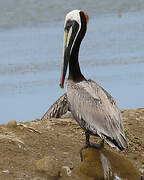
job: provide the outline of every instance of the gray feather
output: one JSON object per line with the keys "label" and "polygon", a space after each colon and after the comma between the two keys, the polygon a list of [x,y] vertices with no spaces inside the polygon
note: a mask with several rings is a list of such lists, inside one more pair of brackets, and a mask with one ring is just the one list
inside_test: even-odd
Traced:
{"label": "gray feather", "polygon": [[100,86],[93,81],[91,80],[78,82],[78,83],[71,81],[73,80],[68,80],[67,83],[67,92],[68,100],[70,104],[71,108],[71,112],[81,127],[86,131],[93,135],[97,135],[106,140],[110,145],[115,146],[116,143],[118,147],[119,145],[119,149],[122,149],[127,148],[127,145],[124,132],[121,114],[119,109],[117,106],[115,101],[111,95],[105,90]]}
{"label": "gray feather", "polygon": [[44,120],[49,120],[51,118],[58,118],[60,117],[68,111],[68,104],[67,99],[67,95],[66,93],[60,97],[48,110],[41,119],[41,120],[46,119]]}

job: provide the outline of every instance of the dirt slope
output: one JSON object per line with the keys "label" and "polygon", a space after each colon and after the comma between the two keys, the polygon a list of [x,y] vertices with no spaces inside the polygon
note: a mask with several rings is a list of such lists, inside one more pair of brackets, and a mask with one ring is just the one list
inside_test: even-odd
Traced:
{"label": "dirt slope", "polygon": [[[56,180],[60,179],[65,180],[65,179],[76,180],[87,180],[104,179],[104,173],[101,169],[102,164],[98,164],[99,160],[95,158],[99,158],[101,152],[92,149],[88,149],[83,152],[84,162],[80,162],[79,152],[85,141],[84,133],[73,118],[66,118],[62,119],[52,119],[49,121],[37,119],[37,120],[24,123],[16,123],[14,120],[5,125],[0,125],[0,180]],[[142,172],[144,168],[144,108],[139,109],[122,111],[124,122],[125,131],[129,146],[128,150],[124,152],[118,152],[106,145],[102,152],[109,158],[109,162],[113,161],[111,167],[112,171],[117,171],[120,167],[116,167],[118,163],[122,170],[118,170],[121,174],[126,172],[131,174],[127,176],[130,180],[138,178],[139,169]],[[99,138],[92,137],[91,141],[97,142]],[[127,162],[127,160],[123,160],[123,157],[131,161],[132,163]]]}

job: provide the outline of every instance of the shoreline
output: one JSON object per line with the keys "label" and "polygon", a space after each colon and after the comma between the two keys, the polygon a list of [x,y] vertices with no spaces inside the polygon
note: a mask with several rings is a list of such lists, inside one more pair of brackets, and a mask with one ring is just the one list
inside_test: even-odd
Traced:
{"label": "shoreline", "polygon": [[[85,138],[84,133],[81,129],[77,123],[73,118],[66,117],[64,118],[53,118],[49,120],[42,120],[38,119],[28,122],[22,122],[10,121],[6,124],[0,125],[0,179],[8,180],[22,178],[28,180],[30,179],[35,180],[44,180],[49,179],[51,180],[66,179],[67,175],[67,169],[69,166],[71,173],[70,180],[73,179],[93,180],[96,175],[96,173],[94,177],[88,177],[88,176],[79,174],[79,169],[83,167],[80,161],[79,151],[85,142]],[[128,150],[122,152],[118,152],[114,149],[113,149],[105,143],[105,147],[106,151],[110,151],[117,154],[121,155],[131,162],[137,172],[144,171],[144,133],[143,129],[144,125],[144,108],[138,108],[136,109],[126,110],[122,110],[122,114],[123,118],[126,137],[129,145]],[[91,140],[95,142],[99,141],[101,138],[92,137]]]}

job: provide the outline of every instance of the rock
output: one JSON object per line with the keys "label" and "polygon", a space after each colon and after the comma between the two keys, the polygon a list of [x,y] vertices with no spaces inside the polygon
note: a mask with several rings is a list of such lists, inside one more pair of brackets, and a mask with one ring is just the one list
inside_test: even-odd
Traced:
{"label": "rock", "polygon": [[34,120],[39,121],[41,120],[41,118],[37,118]]}
{"label": "rock", "polygon": [[1,172],[9,174],[10,173],[9,170],[4,170]]}
{"label": "rock", "polygon": [[17,127],[17,123],[16,120],[10,120],[7,125],[8,128],[16,128]]}
{"label": "rock", "polygon": [[141,174],[142,177],[144,177],[144,166],[143,164],[139,170]]}
{"label": "rock", "polygon": [[58,176],[60,173],[60,168],[59,164],[54,157],[48,156],[46,157],[45,157],[41,159],[36,162],[36,167],[38,171],[40,171],[44,172],[49,175],[52,176]]}
{"label": "rock", "polygon": [[96,179],[103,179],[104,177],[104,173],[100,157],[100,155],[99,151],[91,148],[86,148],[88,149],[84,149],[82,154],[83,156],[83,160],[80,165],[80,171],[83,175],[84,174],[89,177],[94,177]]}
{"label": "rock", "polygon": [[60,176],[65,177],[71,176],[71,172],[72,172],[70,168],[71,167],[66,166],[62,166],[60,172]]}
{"label": "rock", "polygon": [[132,162],[128,160],[123,156],[117,153],[115,153],[104,148],[100,150],[91,148],[86,148],[88,149],[84,149],[82,154],[83,156],[83,160],[80,165],[80,172],[88,176],[89,177],[93,177],[96,179],[108,179],[111,177],[115,177],[114,180],[116,177],[116,176],[120,178],[121,179],[139,180],[140,179],[140,175],[137,169],[133,166]]}

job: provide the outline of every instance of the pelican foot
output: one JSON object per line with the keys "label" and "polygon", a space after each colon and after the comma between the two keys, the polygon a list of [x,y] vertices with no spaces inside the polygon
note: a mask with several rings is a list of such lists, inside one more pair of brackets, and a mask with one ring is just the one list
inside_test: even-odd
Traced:
{"label": "pelican foot", "polygon": [[100,149],[104,147],[104,138],[100,144],[92,143],[87,144],[81,148],[80,152],[80,156],[81,162],[83,161],[83,157],[82,152],[83,150],[89,148],[93,148]]}

